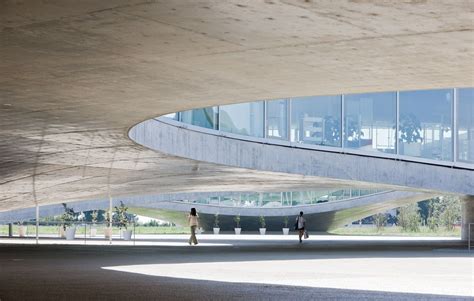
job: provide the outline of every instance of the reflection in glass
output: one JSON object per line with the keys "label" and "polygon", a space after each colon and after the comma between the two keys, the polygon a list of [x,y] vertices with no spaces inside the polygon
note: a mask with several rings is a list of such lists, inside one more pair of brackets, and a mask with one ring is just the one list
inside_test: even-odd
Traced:
{"label": "reflection in glass", "polygon": [[288,139],[287,115],[288,109],[288,101],[285,99],[281,99],[279,100],[267,101],[267,137],[270,138],[286,140]]}
{"label": "reflection in glass", "polygon": [[280,193],[283,195],[281,197],[282,201],[282,206],[291,206],[292,202],[292,192],[284,192]]}
{"label": "reflection in glass", "polygon": [[[395,154],[398,148],[400,155],[424,158],[434,160],[453,161],[454,89],[403,91],[399,92],[399,110],[398,133],[396,133],[397,99],[395,92],[344,95],[344,110],[342,110],[342,95],[328,96],[299,97],[291,100],[284,99],[212,107],[168,114],[164,117],[170,118],[194,125],[236,134],[262,138],[285,140],[306,144],[351,148],[363,151]],[[474,88],[462,88],[456,90],[457,143],[456,148],[457,161],[474,164]],[[344,129],[341,131],[341,116],[344,111]],[[293,203],[285,195],[280,202]],[[263,202],[260,198],[251,202]]]}
{"label": "reflection in glass", "polygon": [[474,163],[474,89],[471,88],[458,89],[457,120],[457,139],[458,143],[457,148],[457,160],[470,163]]}
{"label": "reflection in glass", "polygon": [[293,99],[291,103],[291,141],[302,143],[322,145],[333,146],[341,146],[341,133],[340,129],[341,123],[341,96],[318,96],[316,97],[303,97]]}
{"label": "reflection in glass", "polygon": [[169,113],[171,114],[167,114],[162,117],[166,117],[174,120],[178,120],[179,113]]}
{"label": "reflection in glass", "polygon": [[420,157],[437,160],[452,160],[452,120],[451,116],[452,112],[453,90],[443,89],[441,90],[427,90],[400,92],[399,108],[400,112],[399,131],[400,154],[410,156]]}
{"label": "reflection in glass", "polygon": [[194,125],[211,129],[218,129],[218,111],[217,107],[207,107],[209,108],[197,109],[181,112],[181,120],[182,122]]}
{"label": "reflection in glass", "polygon": [[209,200],[209,204],[219,205],[220,202],[220,198],[218,197],[210,197]]}
{"label": "reflection in glass", "polygon": [[344,101],[344,109],[345,117],[344,122],[345,126],[344,133],[344,147],[360,149],[366,151],[378,151],[388,153],[396,153],[395,139],[396,125],[396,92],[388,92],[386,93],[378,93],[362,94],[346,95]]}
{"label": "reflection in glass", "polygon": [[262,201],[261,206],[264,207],[281,207],[282,202],[281,197],[281,193],[279,192],[277,193],[262,193]]}
{"label": "reflection in glass", "polygon": [[263,128],[264,124],[264,102],[254,102],[252,103],[247,103],[231,105],[225,105],[220,107],[220,130],[226,132],[255,137],[263,137],[264,132]]}

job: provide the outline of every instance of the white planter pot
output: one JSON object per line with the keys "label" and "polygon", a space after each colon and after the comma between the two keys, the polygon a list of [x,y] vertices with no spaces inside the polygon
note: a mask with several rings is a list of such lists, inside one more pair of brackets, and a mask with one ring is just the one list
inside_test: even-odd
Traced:
{"label": "white planter pot", "polygon": [[213,228],[213,231],[215,235],[218,235],[220,231],[220,228]]}
{"label": "white planter pot", "polygon": [[74,227],[70,227],[66,228],[65,234],[66,240],[74,240],[75,236],[76,228]]}
{"label": "white planter pot", "polygon": [[282,228],[283,234],[284,235],[288,235],[289,233],[289,228]]}
{"label": "white planter pot", "polygon": [[123,229],[122,234],[123,239],[129,241],[127,240],[131,240],[132,234],[132,230],[124,230]]}
{"label": "white planter pot", "polygon": [[241,233],[241,228],[234,228],[235,233],[236,235],[240,235]]}
{"label": "white planter pot", "polygon": [[25,237],[27,232],[27,227],[28,226],[20,225],[18,229],[19,237]]}
{"label": "white planter pot", "polygon": [[106,239],[109,239],[112,235],[112,229],[111,227],[108,227],[104,228],[104,235]]}
{"label": "white planter pot", "polygon": [[259,231],[261,235],[265,235],[266,231],[266,228],[259,228]]}
{"label": "white planter pot", "polygon": [[97,234],[97,229],[95,228],[91,228],[90,231],[90,237],[95,237]]}

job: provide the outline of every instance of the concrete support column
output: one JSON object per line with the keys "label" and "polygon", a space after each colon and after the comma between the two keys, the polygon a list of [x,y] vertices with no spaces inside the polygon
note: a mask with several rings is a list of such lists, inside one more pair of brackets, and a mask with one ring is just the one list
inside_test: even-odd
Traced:
{"label": "concrete support column", "polygon": [[[463,198],[462,201],[461,213],[462,219],[462,230],[461,237],[463,241],[467,241],[469,236],[469,223],[474,223],[474,195],[470,195]],[[471,241],[474,240],[474,225],[471,225]]]}
{"label": "concrete support column", "polygon": [[35,225],[36,231],[36,244],[39,244],[39,206],[37,202],[36,204],[36,227]]}

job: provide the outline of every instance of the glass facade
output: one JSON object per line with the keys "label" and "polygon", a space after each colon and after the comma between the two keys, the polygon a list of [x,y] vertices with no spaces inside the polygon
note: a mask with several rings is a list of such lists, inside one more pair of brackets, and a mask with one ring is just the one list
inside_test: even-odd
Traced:
{"label": "glass facade", "polygon": [[267,137],[275,139],[288,140],[288,100],[284,99],[267,101]]}
{"label": "glass facade", "polygon": [[210,107],[206,108],[186,111],[180,113],[180,117],[182,122],[202,127],[212,129],[218,129],[218,107]]}
{"label": "glass facade", "polygon": [[233,193],[230,195],[214,196],[203,198],[187,200],[180,200],[180,202],[184,202],[196,204],[210,205],[232,207],[261,208],[274,208],[296,206],[318,205],[329,202],[340,201],[374,194],[384,192],[383,190],[378,190],[356,189],[346,188],[348,189],[330,190],[306,191],[290,191],[282,192],[260,193],[241,193],[243,194]]}
{"label": "glass facade", "polygon": [[321,145],[332,146],[341,146],[341,96],[321,96],[319,97],[302,97],[297,99],[293,99],[291,103],[291,141],[301,143]]}
{"label": "glass facade", "polygon": [[344,147],[359,149],[366,151],[378,151],[388,153],[396,153],[396,92],[390,92],[388,93],[376,93],[364,94],[346,95],[344,99]]}
{"label": "glass facade", "polygon": [[247,103],[221,106],[219,111],[220,117],[220,124],[219,126],[221,131],[243,135],[257,137],[263,137],[264,133],[264,102],[254,102],[252,103]]}
{"label": "glass facade", "polygon": [[465,88],[463,89],[458,89],[457,101],[457,160],[463,162],[474,163],[474,88]]}
{"label": "glass facade", "polygon": [[[450,162],[464,166],[474,164],[474,88],[462,88],[458,89],[444,89],[322,96],[303,97],[229,105],[192,110],[165,116],[189,124],[245,136],[292,142],[296,144],[304,144],[342,148],[347,152],[365,153],[375,156],[394,158],[398,155],[421,158],[425,161]],[[255,196],[249,196],[241,202],[254,203],[263,201]],[[300,203],[297,195],[295,199],[284,198],[283,203]]]}
{"label": "glass facade", "polygon": [[399,97],[400,122],[399,125],[399,150],[401,155],[426,158],[428,159],[449,161],[453,159],[452,154],[452,118],[453,96],[453,90],[444,89],[442,90],[428,90],[400,92]]}

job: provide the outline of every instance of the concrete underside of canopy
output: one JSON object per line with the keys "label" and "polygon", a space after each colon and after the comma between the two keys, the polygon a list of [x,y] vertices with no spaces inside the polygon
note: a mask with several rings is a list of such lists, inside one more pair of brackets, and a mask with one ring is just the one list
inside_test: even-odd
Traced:
{"label": "concrete underside of canopy", "polygon": [[[274,207],[233,207],[222,205],[205,205],[197,203],[178,201],[190,197],[194,194],[159,195],[146,197],[130,198],[121,199],[129,208],[130,213],[172,222],[178,225],[184,226],[188,223],[186,217],[190,207],[195,207],[199,213],[201,226],[208,230],[212,230],[215,214],[219,214],[220,227],[225,231],[233,230],[234,224],[234,218],[237,214],[242,218],[241,223],[243,228],[252,229],[258,229],[258,216],[265,216],[267,227],[270,231],[280,230],[284,216],[294,216],[303,210],[308,220],[307,227],[313,231],[326,231],[337,228],[366,217],[408,204],[430,198],[434,196],[429,194],[399,191],[387,191],[349,199],[309,205]],[[8,222],[27,221],[35,218],[35,207],[4,212],[0,212],[0,222]],[[69,203],[68,206],[78,212],[109,208],[108,200],[95,200]],[[65,211],[61,205],[50,205],[39,207],[39,217],[43,218],[61,215]],[[209,193],[200,193],[205,196]],[[217,192],[212,195],[219,195]],[[118,205],[116,201],[114,205]]]}
{"label": "concrete underside of canopy", "polygon": [[3,0],[0,6],[0,211],[75,200],[134,195],[181,192],[290,190],[317,187],[331,180],[301,175],[248,170],[182,159],[146,149],[133,143],[126,135],[130,127],[144,120],[167,113],[205,106],[293,96],[473,86],[473,6],[471,1],[350,1],[210,1],[83,1],[61,0],[42,2],[32,0],[18,1]]}

